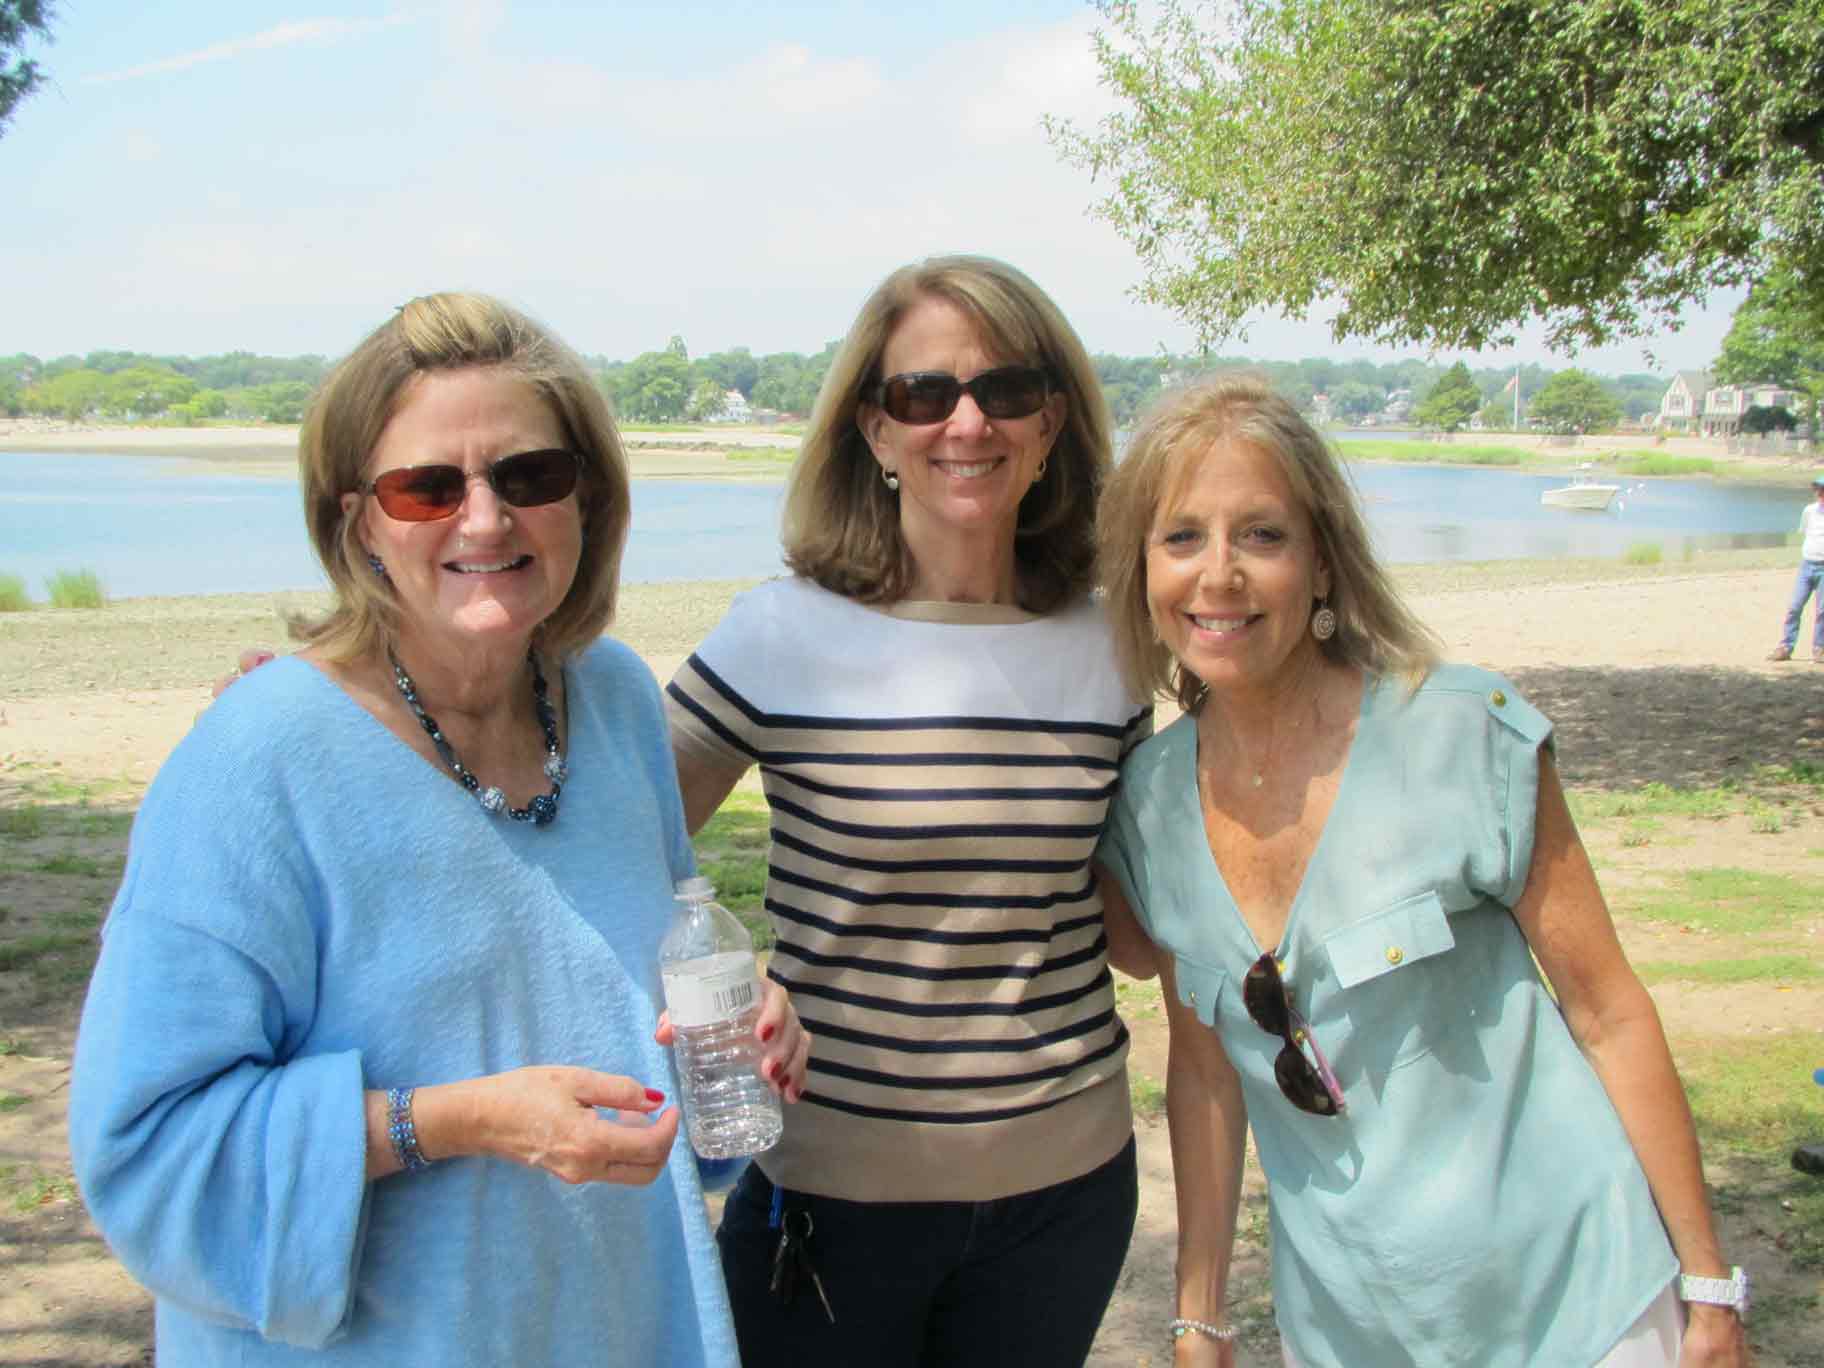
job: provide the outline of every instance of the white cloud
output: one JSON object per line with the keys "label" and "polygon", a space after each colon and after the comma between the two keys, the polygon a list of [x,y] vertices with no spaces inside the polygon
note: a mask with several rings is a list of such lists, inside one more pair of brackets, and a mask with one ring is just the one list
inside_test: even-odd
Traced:
{"label": "white cloud", "polygon": [[319,18],[284,21],[258,34],[219,42],[191,52],[117,71],[83,77],[83,84],[106,84],[175,72],[208,63],[232,60],[253,52],[266,51],[298,44],[335,42],[411,22],[411,15],[396,14],[372,19]]}

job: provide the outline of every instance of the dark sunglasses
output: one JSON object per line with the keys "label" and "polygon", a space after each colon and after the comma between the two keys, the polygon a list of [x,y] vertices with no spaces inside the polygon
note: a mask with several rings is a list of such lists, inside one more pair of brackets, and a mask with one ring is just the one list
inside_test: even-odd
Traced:
{"label": "dark sunglasses", "polygon": [[947,372],[911,372],[895,375],[875,385],[868,397],[898,423],[925,426],[949,419],[964,392],[968,392],[986,418],[1009,420],[1027,417],[1041,410],[1051,390],[1050,376],[1043,368],[1034,366],[1008,366],[984,371],[965,383]]}
{"label": "dark sunglasses", "polygon": [[405,522],[435,521],[453,516],[464,502],[471,479],[485,479],[497,498],[516,508],[531,508],[556,502],[572,494],[578,482],[581,462],[575,453],[562,449],[543,449],[500,457],[472,477],[455,464],[432,464],[391,469],[360,488],[373,495],[387,516]]}
{"label": "dark sunglasses", "polygon": [[[1285,1043],[1275,1061],[1275,1078],[1282,1093],[1299,1109],[1321,1116],[1337,1115],[1347,1110],[1341,1088],[1304,1020],[1292,1006],[1273,954],[1263,954],[1247,972],[1243,985],[1243,1000],[1250,1017],[1262,1030],[1281,1038]],[[1316,1066],[1300,1047],[1309,1044]]]}

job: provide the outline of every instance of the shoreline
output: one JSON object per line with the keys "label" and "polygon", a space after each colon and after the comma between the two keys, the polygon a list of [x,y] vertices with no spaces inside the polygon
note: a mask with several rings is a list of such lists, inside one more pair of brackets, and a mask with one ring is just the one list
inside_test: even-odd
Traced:
{"label": "shoreline", "polygon": [[[0,453],[159,457],[183,462],[172,474],[236,475],[276,479],[293,473],[299,429],[295,424],[194,427],[60,423],[51,419],[0,419]],[[1652,434],[1606,434],[1568,438],[1536,433],[1460,433],[1384,439],[1433,444],[1441,454],[1438,466],[1490,468],[1468,457],[1475,449],[1504,448],[1530,453],[1524,466],[1503,467],[1541,475],[1572,475],[1584,464],[1621,454],[1703,459],[1717,464],[1713,473],[1638,478],[1678,478],[1807,483],[1820,457],[1754,456],[1730,452],[1722,439]],[[783,482],[802,442],[798,433],[733,426],[724,431],[695,428],[679,431],[622,429],[632,478],[760,481]],[[1348,460],[1373,464],[1409,464],[1396,458],[1348,452],[1358,442],[1335,442]],[[1461,447],[1465,459],[1452,461],[1445,453]]]}

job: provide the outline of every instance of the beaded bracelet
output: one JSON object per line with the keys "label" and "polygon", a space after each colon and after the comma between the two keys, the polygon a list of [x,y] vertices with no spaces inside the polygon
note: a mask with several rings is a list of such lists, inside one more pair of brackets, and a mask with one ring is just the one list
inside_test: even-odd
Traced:
{"label": "beaded bracelet", "polygon": [[388,1134],[395,1157],[404,1171],[417,1172],[430,1168],[430,1163],[419,1147],[412,1111],[414,1089],[393,1088],[387,1092],[388,1114]]}
{"label": "beaded bracelet", "polygon": [[1238,1336],[1239,1330],[1234,1324],[1220,1326],[1200,1320],[1189,1318],[1175,1318],[1169,1322],[1168,1327],[1174,1341],[1181,1339],[1187,1334],[1195,1332],[1218,1341],[1231,1341]]}

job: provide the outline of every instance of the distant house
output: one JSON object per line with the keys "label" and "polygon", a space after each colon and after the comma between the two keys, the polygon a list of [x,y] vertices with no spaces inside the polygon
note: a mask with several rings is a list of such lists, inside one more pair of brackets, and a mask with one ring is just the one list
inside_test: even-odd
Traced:
{"label": "distant house", "polygon": [[1726,385],[1709,390],[1705,396],[1702,418],[1702,434],[1708,436],[1733,436],[1741,431],[1744,418],[1754,408],[1782,409],[1790,413],[1796,413],[1799,396],[1793,391],[1771,384]]}
{"label": "distant house", "polygon": [[724,393],[722,409],[710,420],[719,423],[744,424],[752,421],[752,411],[746,397],[737,389],[731,388]]}
{"label": "distant house", "polygon": [[1704,412],[1704,399],[1712,388],[1711,374],[1706,371],[1679,371],[1662,397],[1659,411],[1654,421],[1655,428],[1694,433],[1699,430]]}

